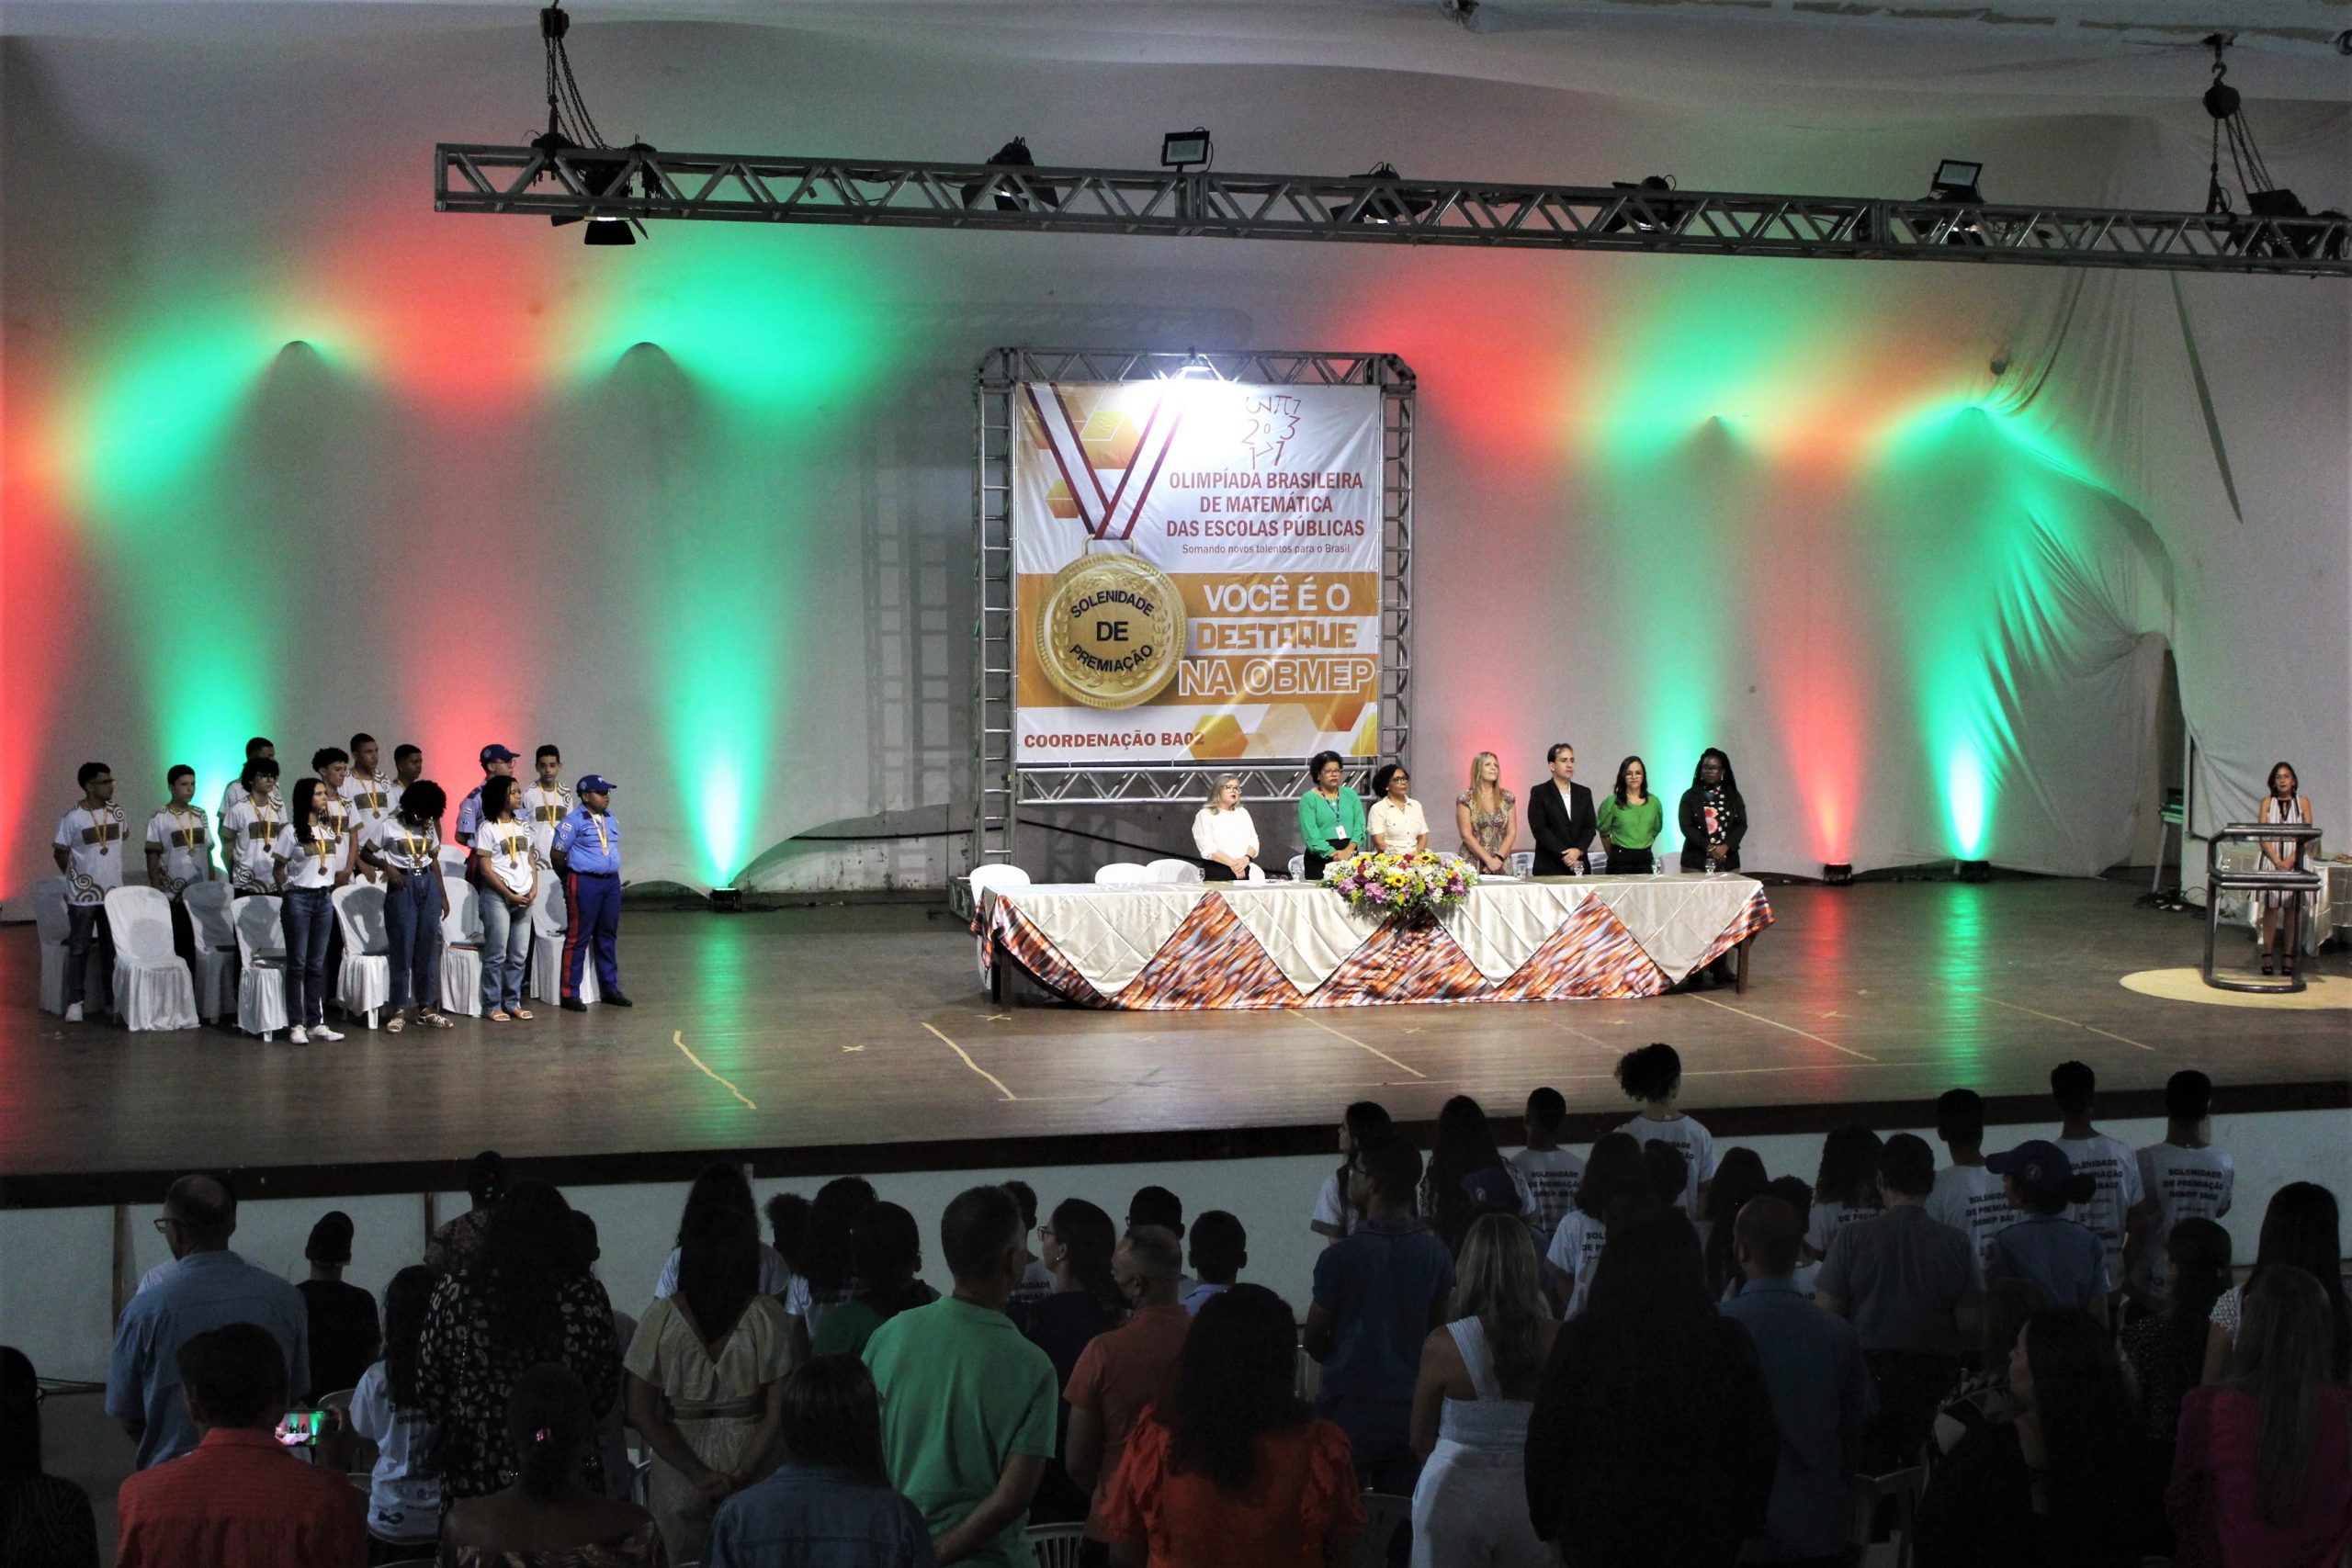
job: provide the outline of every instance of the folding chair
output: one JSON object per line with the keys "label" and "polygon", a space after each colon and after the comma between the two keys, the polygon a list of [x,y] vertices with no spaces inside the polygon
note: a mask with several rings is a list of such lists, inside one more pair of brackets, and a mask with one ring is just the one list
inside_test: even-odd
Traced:
{"label": "folding chair", "polygon": [[107,890],[105,906],[115,953],[113,989],[128,1029],[135,1032],[196,1028],[198,1022],[195,985],[189,967],[175,950],[168,897],[149,886],[122,886]]}
{"label": "folding chair", "polygon": [[384,918],[385,888],[375,883],[356,881],[334,889],[330,901],[344,940],[344,953],[336,976],[336,998],[346,1015],[363,1019],[366,1028],[374,1030],[390,998],[390,943]]}
{"label": "folding chair", "polygon": [[289,1024],[285,994],[286,966],[281,921],[281,899],[275,896],[251,895],[234,900],[233,915],[241,962],[237,1006],[238,1028],[268,1042]]}
{"label": "folding chair", "polygon": [[236,1000],[237,945],[232,909],[232,888],[227,882],[216,879],[190,884],[182,894],[182,902],[191,924],[195,941],[195,962],[192,967],[199,1017],[206,1019],[224,1018],[234,1014]]}

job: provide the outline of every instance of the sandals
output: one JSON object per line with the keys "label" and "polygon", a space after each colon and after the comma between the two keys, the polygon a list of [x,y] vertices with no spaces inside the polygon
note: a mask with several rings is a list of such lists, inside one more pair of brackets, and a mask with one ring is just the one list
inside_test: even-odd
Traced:
{"label": "sandals", "polygon": [[455,1027],[453,1021],[444,1013],[435,1010],[421,1013],[417,1021],[420,1027],[427,1027],[440,1029],[447,1029]]}
{"label": "sandals", "polygon": [[526,1009],[518,1008],[510,1010],[508,1017],[516,1021],[528,1021],[533,1019],[534,1014]]}
{"label": "sandals", "polygon": [[385,1033],[395,1034],[401,1032],[406,1025],[403,1016],[398,1013],[393,1013],[385,1023]]}
{"label": "sandals", "polygon": [[511,1021],[511,1015],[505,1010],[502,1009],[493,1010],[486,1015],[486,1021],[496,1022],[503,1022]]}

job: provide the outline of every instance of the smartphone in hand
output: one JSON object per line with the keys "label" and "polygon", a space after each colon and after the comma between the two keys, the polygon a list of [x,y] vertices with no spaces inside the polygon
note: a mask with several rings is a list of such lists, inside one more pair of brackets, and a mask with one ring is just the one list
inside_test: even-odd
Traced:
{"label": "smartphone in hand", "polygon": [[326,1426],[329,1413],[322,1411],[290,1412],[283,1417],[276,1429],[276,1439],[280,1445],[291,1448],[315,1446]]}

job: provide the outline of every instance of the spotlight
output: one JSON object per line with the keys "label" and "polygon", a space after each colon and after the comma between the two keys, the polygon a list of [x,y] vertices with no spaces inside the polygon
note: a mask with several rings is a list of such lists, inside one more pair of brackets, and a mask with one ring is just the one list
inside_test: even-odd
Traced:
{"label": "spotlight", "polygon": [[[992,197],[995,209],[1003,212],[1058,209],[1058,196],[1050,189],[1026,188],[1012,179],[968,183],[962,187],[963,204],[967,209],[977,208],[984,197]],[[1035,161],[1023,137],[1015,136],[986,162],[989,167],[1017,168],[1035,168]]]}
{"label": "spotlight", "polygon": [[1839,886],[1851,885],[1854,879],[1853,868],[1850,863],[1824,863],[1822,879],[1826,886]]}
{"label": "spotlight", "polygon": [[1644,211],[1629,205],[1623,207],[1602,225],[1601,232],[1619,232],[1630,228],[1638,232],[1658,232],[1672,228],[1678,220],[1679,206],[1669,198],[1652,194],[1671,192],[1674,188],[1672,176],[1652,175],[1638,181],[1611,181],[1614,189],[1644,193]]}
{"label": "spotlight", "polygon": [[[1373,192],[1351,220],[1358,223],[1384,225],[1418,219],[1431,209],[1435,202],[1427,197],[1405,194],[1400,188]],[[1393,164],[1384,161],[1367,172],[1362,178],[1388,182],[1393,186],[1401,185],[1401,175]],[[1346,210],[1345,205],[1334,210],[1334,217]]]}
{"label": "spotlight", "polygon": [[583,243],[589,246],[631,246],[637,242],[628,220],[616,218],[591,218],[582,238]]}
{"label": "spotlight", "polygon": [[713,887],[709,894],[711,908],[715,912],[729,913],[740,913],[744,910],[743,890],[739,886]]}
{"label": "spotlight", "polygon": [[1981,884],[1992,880],[1992,863],[1983,860],[1962,860],[1958,863],[1958,878],[1961,882]]}
{"label": "spotlight", "polygon": [[1161,162],[1163,167],[1182,170],[1206,166],[1212,158],[1212,141],[1206,127],[1197,127],[1190,131],[1167,133],[1162,137]]}
{"label": "spotlight", "polygon": [[1932,182],[1928,199],[1937,201],[1975,203],[1982,201],[1977,184],[1983,165],[1981,162],[1960,160],[1944,160],[1939,164]]}

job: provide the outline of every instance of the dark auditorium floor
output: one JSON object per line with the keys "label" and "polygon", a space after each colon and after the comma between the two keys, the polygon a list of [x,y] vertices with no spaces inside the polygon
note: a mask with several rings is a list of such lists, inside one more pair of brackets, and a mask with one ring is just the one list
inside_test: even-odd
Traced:
{"label": "dark auditorium floor", "polygon": [[[630,910],[623,924],[624,976],[638,1007],[568,1015],[544,1005],[531,1023],[369,1034],[306,1048],[244,1039],[225,1029],[141,1035],[59,1021],[32,1007],[38,958],[29,924],[0,932],[0,1204],[105,1201],[161,1172],[227,1161],[251,1172],[252,1191],[294,1197],[308,1178],[344,1190],[410,1190],[484,1145],[548,1160],[556,1179],[655,1179],[687,1174],[710,1151],[742,1154],[765,1176],[998,1163],[1322,1152],[1345,1101],[1375,1096],[1403,1119],[1428,1119],[1457,1091],[1510,1117],[1535,1083],[1562,1089],[1585,1138],[1626,1111],[1609,1072],[1619,1052],[1656,1039],[1674,1042],[1686,1059],[1684,1100],[1721,1134],[1812,1131],[1878,1105],[1889,1124],[1920,1121],[1921,1103],[1955,1083],[2041,1105],[2051,1062],[2075,1055],[2098,1069],[2105,1115],[2154,1114],[2156,1089],[2179,1066],[2203,1066],[2223,1086],[2222,1110],[2352,1103],[2352,1013],[2226,1008],[2148,998],[2117,984],[2125,972],[2196,964],[2203,928],[2194,918],[2135,908],[2133,886],[2086,880],[1775,887],[1776,923],[1757,943],[1752,987],[1635,1001],[1208,1013],[1099,1013],[1038,1002],[992,1007],[978,987],[972,938],[943,908],[852,906],[726,915]],[[2317,970],[2345,976],[2346,955],[2331,951]]]}

